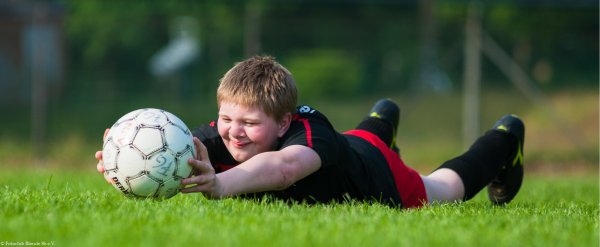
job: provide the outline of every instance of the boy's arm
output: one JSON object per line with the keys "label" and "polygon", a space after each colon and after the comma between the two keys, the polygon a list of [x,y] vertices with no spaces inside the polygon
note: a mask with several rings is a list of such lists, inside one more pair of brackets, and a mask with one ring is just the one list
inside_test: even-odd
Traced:
{"label": "boy's arm", "polygon": [[[189,187],[182,190],[183,193],[196,192],[201,192],[213,198],[219,198],[237,195],[247,193],[282,190],[290,186],[301,179],[318,170],[321,165],[321,160],[317,153],[309,147],[298,145],[292,145],[278,151],[266,152],[258,154],[250,159],[222,173],[215,174],[207,158],[201,154],[202,160],[191,160],[189,163],[199,171],[200,175],[186,179],[182,183],[185,185],[194,185],[193,187]],[[204,146],[203,148],[200,153],[206,152]]]}
{"label": "boy's arm", "polygon": [[238,194],[258,192],[278,190],[283,190],[300,180],[318,170],[321,166],[321,162],[317,153],[312,149],[305,146],[297,145],[292,145],[278,151],[268,152],[258,154],[247,161],[225,172],[217,174],[217,178],[222,185],[222,192],[224,196],[238,195]]}

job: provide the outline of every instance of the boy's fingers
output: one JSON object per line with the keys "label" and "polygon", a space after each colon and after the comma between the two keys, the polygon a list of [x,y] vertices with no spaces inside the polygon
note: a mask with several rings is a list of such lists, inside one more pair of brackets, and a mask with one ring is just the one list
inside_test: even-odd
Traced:
{"label": "boy's fingers", "polygon": [[181,189],[180,192],[185,193],[201,192],[206,190],[207,189],[205,185],[198,185],[196,186],[190,187]]}
{"label": "boy's fingers", "polygon": [[106,138],[106,136],[107,136],[110,129],[111,128],[107,128],[104,133],[103,136],[103,142]]}
{"label": "boy's fingers", "polygon": [[198,175],[200,176],[196,176],[188,178],[183,179],[181,182],[182,185],[189,185],[193,184],[198,185],[205,184],[207,179],[207,177],[202,175]]}
{"label": "boy's fingers", "polygon": [[95,158],[100,161],[102,161],[103,157],[102,158],[103,154],[102,156],[102,151],[97,151],[95,154]]}
{"label": "boy's fingers", "polygon": [[105,168],[104,168],[102,160],[101,162],[100,160],[97,164],[97,168],[98,172],[103,173],[105,172]]}
{"label": "boy's fingers", "polygon": [[207,149],[204,145],[197,137],[193,137],[193,140],[196,152],[196,156],[198,160],[201,160],[207,162],[209,161],[208,153]]}
{"label": "boy's fingers", "polygon": [[192,159],[190,158],[187,163],[197,170],[199,174],[204,174],[209,172],[214,169],[212,167],[209,163],[203,161]]}
{"label": "boy's fingers", "polygon": [[98,172],[102,173],[103,175],[103,176],[108,183],[112,184],[115,182],[109,178],[105,172],[105,167],[104,169],[103,162],[101,161],[97,163],[97,168]]}
{"label": "boy's fingers", "polygon": [[[95,154],[95,158],[99,161],[97,164],[97,171],[103,174],[103,176],[108,183],[114,183],[105,173],[105,168],[103,165],[103,156],[102,151],[97,151]],[[103,136],[103,142],[105,141],[106,137],[108,134],[110,129],[108,128],[106,129],[105,130]]]}

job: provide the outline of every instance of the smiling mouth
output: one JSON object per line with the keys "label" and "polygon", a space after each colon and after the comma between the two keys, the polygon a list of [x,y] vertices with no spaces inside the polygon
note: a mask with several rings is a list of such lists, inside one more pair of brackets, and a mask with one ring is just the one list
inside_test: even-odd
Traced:
{"label": "smiling mouth", "polygon": [[242,148],[248,145],[250,143],[246,142],[238,142],[232,141],[234,142],[231,142],[234,147],[237,148]]}

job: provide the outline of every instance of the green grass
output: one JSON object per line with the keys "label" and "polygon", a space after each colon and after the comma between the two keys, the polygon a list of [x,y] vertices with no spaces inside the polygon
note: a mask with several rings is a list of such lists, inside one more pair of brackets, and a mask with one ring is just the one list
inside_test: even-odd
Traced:
{"label": "green grass", "polygon": [[[57,109],[49,115],[46,159],[42,161],[33,158],[29,132],[29,112],[23,111],[2,112],[16,119],[2,122],[0,127],[8,131],[0,132],[0,247],[12,243],[39,242],[52,243],[56,246],[176,246],[187,245],[210,246],[599,246],[598,131],[598,90],[589,92],[558,92],[550,95],[550,106],[571,129],[565,131],[539,106],[514,93],[502,92],[486,94],[482,103],[482,128],[489,126],[501,115],[512,111],[523,117],[527,125],[525,151],[527,172],[542,170],[554,176],[528,175],[521,192],[513,203],[503,208],[490,206],[484,192],[468,203],[432,207],[416,210],[402,210],[360,203],[310,206],[285,204],[277,201],[258,201],[231,199],[217,201],[207,200],[199,195],[180,195],[165,201],[127,199],[105,182],[95,171],[94,151],[100,149],[102,132],[121,114],[114,111],[147,106],[166,108],[178,113],[192,128],[214,117],[214,102],[176,105],[150,104],[138,101],[124,107],[119,103],[74,106]],[[423,174],[463,151],[460,132],[461,100],[457,95],[386,95],[380,97],[391,97],[398,100],[403,110],[398,139],[405,162]],[[313,105],[323,111],[340,131],[353,128],[379,96],[368,99],[317,102]]]}
{"label": "green grass", "polygon": [[461,204],[428,207],[416,210],[401,210],[378,205],[356,203],[310,206],[298,204],[292,205],[270,200],[246,200],[240,199],[208,200],[199,195],[179,195],[164,201],[127,199],[103,181],[100,175],[92,171],[0,169],[0,242],[50,242],[57,246],[185,246],[189,245],[208,246],[598,246],[599,195],[597,175],[554,177],[531,176],[527,177],[521,192],[514,202],[505,207],[493,207],[486,200],[485,193],[481,193],[472,201]]}

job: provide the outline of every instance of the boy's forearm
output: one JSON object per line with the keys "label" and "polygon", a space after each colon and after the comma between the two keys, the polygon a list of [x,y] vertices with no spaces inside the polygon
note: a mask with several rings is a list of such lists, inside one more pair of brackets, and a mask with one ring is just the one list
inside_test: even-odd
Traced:
{"label": "boy's forearm", "polygon": [[216,175],[221,188],[220,197],[228,197],[248,193],[278,190],[285,189],[295,181],[291,182],[281,170],[280,164],[282,163],[273,155],[268,155],[260,154],[244,163],[226,171]]}
{"label": "boy's forearm", "polygon": [[321,166],[320,159],[316,153],[312,149],[302,146],[291,146],[279,151],[261,153],[257,155],[245,162],[225,172],[216,175],[219,183],[221,197],[227,197],[247,193],[282,190],[287,188],[299,180],[318,170]]}

